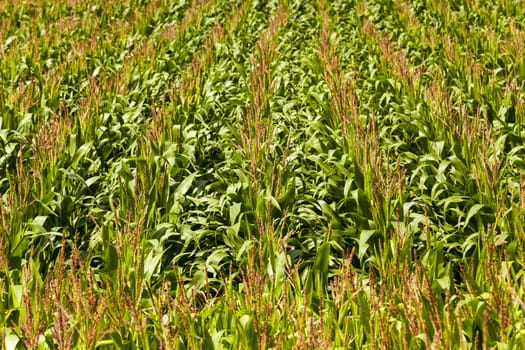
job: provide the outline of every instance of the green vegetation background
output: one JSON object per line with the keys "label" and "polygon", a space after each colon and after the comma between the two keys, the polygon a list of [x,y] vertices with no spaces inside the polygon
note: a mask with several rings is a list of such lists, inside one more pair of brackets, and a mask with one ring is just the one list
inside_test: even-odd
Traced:
{"label": "green vegetation background", "polygon": [[355,0],[313,1],[145,0],[1,0],[0,5],[0,328],[2,349],[136,349],[516,349],[525,348],[524,234],[525,204],[525,129],[525,4],[523,0]]}

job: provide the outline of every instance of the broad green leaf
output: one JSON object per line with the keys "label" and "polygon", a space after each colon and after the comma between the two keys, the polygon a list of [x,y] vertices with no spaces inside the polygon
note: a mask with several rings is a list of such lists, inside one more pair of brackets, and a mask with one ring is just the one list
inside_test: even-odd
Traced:
{"label": "broad green leaf", "polygon": [[362,259],[367,252],[369,247],[369,242],[368,244],[369,239],[377,232],[374,230],[362,230],[359,236],[358,245],[358,259]]}
{"label": "broad green leaf", "polygon": [[237,219],[240,213],[241,209],[241,203],[235,203],[231,205],[229,211],[230,221],[230,225],[235,225]]}
{"label": "broad green leaf", "polygon": [[4,334],[5,334],[4,345],[6,350],[14,350],[18,347],[17,346],[20,341],[19,337],[15,334],[13,334],[9,328],[3,328]]}
{"label": "broad green leaf", "polygon": [[479,213],[479,211],[485,207],[485,205],[481,204],[474,204],[469,210],[463,226],[465,228],[467,227],[473,217]]}

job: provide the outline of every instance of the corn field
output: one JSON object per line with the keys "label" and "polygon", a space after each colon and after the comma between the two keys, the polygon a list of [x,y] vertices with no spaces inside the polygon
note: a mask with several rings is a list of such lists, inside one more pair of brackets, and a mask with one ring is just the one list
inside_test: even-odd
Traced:
{"label": "corn field", "polygon": [[0,0],[0,349],[525,349],[525,0],[57,0]]}

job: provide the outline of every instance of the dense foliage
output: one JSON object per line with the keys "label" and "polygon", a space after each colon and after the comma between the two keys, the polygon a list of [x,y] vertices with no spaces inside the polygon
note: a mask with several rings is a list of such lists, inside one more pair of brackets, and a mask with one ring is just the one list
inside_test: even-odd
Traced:
{"label": "dense foliage", "polygon": [[2,349],[95,348],[196,349],[351,349],[416,349],[525,348],[525,285],[524,268],[525,210],[525,10],[524,0],[421,0],[247,1],[213,0],[1,0],[0,7],[0,325]]}

